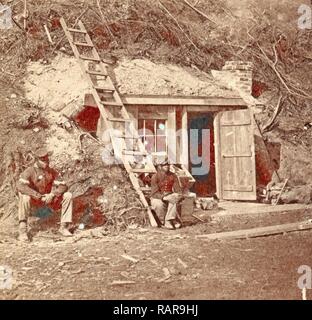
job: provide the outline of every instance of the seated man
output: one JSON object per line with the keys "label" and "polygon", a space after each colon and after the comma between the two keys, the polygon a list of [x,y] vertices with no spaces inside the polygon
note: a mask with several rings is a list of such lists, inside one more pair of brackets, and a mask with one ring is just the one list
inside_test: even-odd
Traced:
{"label": "seated man", "polygon": [[72,222],[72,195],[70,192],[66,192],[68,188],[64,182],[56,180],[58,173],[53,169],[49,167],[49,153],[44,149],[39,149],[35,154],[35,164],[22,172],[17,184],[17,189],[19,193],[18,215],[19,223],[19,235],[18,240],[27,242],[29,240],[27,232],[27,222],[28,218],[31,213],[31,209],[43,207],[48,205],[53,210],[57,210],[61,209],[61,225],[59,232],[64,236],[71,236],[72,234],[67,228],[69,223]]}
{"label": "seated man", "polygon": [[171,229],[180,228],[181,224],[180,220],[178,216],[177,207],[178,203],[182,200],[182,191],[176,174],[170,171],[170,166],[167,160],[161,164],[158,172],[154,174],[151,180],[151,206],[163,224],[164,228]]}

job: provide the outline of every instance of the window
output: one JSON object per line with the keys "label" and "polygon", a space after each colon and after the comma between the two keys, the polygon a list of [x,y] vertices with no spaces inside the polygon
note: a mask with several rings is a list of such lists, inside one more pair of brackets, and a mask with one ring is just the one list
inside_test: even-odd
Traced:
{"label": "window", "polygon": [[139,135],[148,153],[167,153],[167,135],[166,120],[152,119],[139,119],[138,123]]}

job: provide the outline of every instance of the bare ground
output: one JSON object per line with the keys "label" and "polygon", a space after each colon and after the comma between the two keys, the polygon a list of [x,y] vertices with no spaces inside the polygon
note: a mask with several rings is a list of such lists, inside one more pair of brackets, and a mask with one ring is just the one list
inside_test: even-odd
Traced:
{"label": "bare ground", "polygon": [[[297,268],[303,264],[312,266],[311,249],[312,239],[310,230],[275,236],[233,241],[209,241],[195,238],[196,234],[202,234],[216,230],[248,228],[260,225],[267,225],[271,217],[265,215],[261,218],[245,220],[239,225],[236,219],[219,222],[217,226],[210,223],[194,225],[175,231],[169,231],[161,229],[142,229],[128,230],[115,236],[88,238],[62,239],[50,232],[37,233],[31,244],[20,244],[9,234],[2,233],[0,244],[0,265],[8,265],[14,270],[14,284],[12,290],[0,290],[0,299],[155,299],[301,299],[301,292],[297,286],[298,277]],[[291,214],[279,214],[273,219],[278,223],[307,218],[307,212],[298,212]],[[134,282],[129,284],[116,284],[116,281],[129,281]],[[137,261],[131,261],[121,255],[128,255]]]}

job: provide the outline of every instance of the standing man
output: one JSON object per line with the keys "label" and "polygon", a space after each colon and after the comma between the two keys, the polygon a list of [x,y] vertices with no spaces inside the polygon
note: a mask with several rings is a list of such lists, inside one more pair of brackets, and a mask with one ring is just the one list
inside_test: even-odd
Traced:
{"label": "standing man", "polygon": [[177,208],[178,204],[182,199],[182,191],[176,174],[170,171],[170,165],[166,159],[160,166],[160,170],[158,170],[156,174],[154,174],[151,180],[151,206],[163,224],[163,227],[169,229],[173,230],[181,227],[181,223],[178,214]]}
{"label": "standing man", "polygon": [[64,181],[57,180],[58,172],[49,167],[49,154],[46,149],[41,148],[35,154],[35,164],[23,171],[21,174],[17,184],[17,189],[19,193],[18,213],[19,225],[19,233],[18,240],[28,242],[29,238],[27,232],[27,220],[31,213],[31,209],[47,206],[53,210],[57,210],[61,209],[61,225],[59,231],[63,236],[72,236],[72,233],[68,229],[68,224],[72,222],[72,212],[73,204],[71,192],[67,192],[68,188]]}

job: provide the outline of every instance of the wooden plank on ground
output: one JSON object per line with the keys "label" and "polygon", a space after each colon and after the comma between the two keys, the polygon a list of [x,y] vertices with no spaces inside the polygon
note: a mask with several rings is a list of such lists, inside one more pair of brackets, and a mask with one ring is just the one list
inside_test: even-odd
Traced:
{"label": "wooden plank on ground", "polygon": [[279,225],[263,227],[249,229],[232,231],[226,232],[215,233],[211,234],[197,235],[196,238],[211,240],[226,240],[241,239],[257,237],[273,235],[286,233],[287,232],[291,232],[305,230],[312,229],[312,222],[309,220],[305,221]]}

